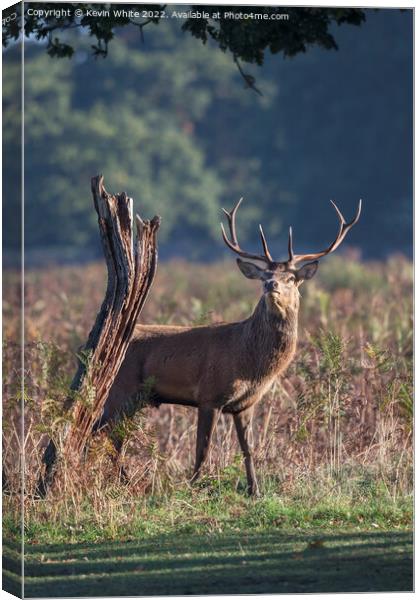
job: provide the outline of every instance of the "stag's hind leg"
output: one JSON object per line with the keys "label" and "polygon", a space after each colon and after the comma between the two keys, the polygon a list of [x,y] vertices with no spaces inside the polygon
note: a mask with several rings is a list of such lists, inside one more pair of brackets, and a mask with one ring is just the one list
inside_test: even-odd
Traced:
{"label": "stag's hind leg", "polygon": [[121,453],[124,441],[124,439],[115,428],[116,423],[103,416],[94,425],[92,429],[93,433],[105,435],[111,443],[111,447],[108,453],[114,467],[117,468],[119,482],[125,484],[129,483],[129,478],[126,471],[121,463]]}
{"label": "stag's hind leg", "polygon": [[247,477],[248,489],[248,494],[255,496],[259,496],[260,494],[251,452],[252,448],[251,436],[252,428],[253,407],[252,407],[234,415],[234,420],[241,449],[243,453]]}
{"label": "stag's hind leg", "polygon": [[193,476],[191,480],[192,482],[196,481],[200,474],[200,470],[203,462],[206,458],[210,447],[211,437],[221,410],[218,409],[199,407],[198,412],[197,440],[196,447],[196,458]]}
{"label": "stag's hind leg", "polygon": [[123,445],[124,440],[119,436],[113,435],[111,431],[109,437],[112,443],[113,449],[111,454],[111,458],[112,462],[117,469],[118,475],[118,482],[125,485],[129,483],[129,478],[127,473],[121,461],[121,453]]}

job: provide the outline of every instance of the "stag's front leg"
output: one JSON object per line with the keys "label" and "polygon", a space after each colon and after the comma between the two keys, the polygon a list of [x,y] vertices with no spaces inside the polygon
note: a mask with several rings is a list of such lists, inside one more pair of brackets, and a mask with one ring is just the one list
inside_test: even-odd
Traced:
{"label": "stag's front leg", "polygon": [[192,477],[191,482],[196,481],[199,476],[202,463],[207,457],[210,446],[211,439],[220,411],[219,409],[199,407],[198,412],[197,438],[196,447],[196,458],[193,476]]}
{"label": "stag's front leg", "polygon": [[248,486],[248,494],[255,496],[259,496],[260,494],[255,472],[253,460],[251,452],[251,437],[252,427],[253,407],[252,407],[234,415],[234,420],[241,449],[243,453],[246,470]]}

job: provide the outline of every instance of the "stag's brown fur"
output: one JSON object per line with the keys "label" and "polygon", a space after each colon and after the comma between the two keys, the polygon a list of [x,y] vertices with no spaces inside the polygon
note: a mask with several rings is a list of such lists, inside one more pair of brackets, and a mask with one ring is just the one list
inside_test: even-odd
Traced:
{"label": "stag's brown fur", "polygon": [[287,308],[284,315],[266,308],[267,299],[262,297],[251,317],[241,322],[195,327],[140,325],[136,327],[126,357],[112,389],[104,412],[108,418],[117,412],[121,406],[121,399],[132,397],[138,392],[141,383],[151,378],[155,381],[153,388],[160,401],[199,407],[206,406],[234,414],[247,408],[257,401],[274,380],[289,365],[295,351],[297,335],[297,307]]}
{"label": "stag's brown fur", "polygon": [[[231,237],[229,241],[223,229],[223,236],[229,247],[241,256],[264,263],[264,268],[238,258],[238,266],[246,277],[263,281],[263,293],[252,315],[244,321],[200,327],[141,325],[136,327],[124,361],[110,392],[104,411],[102,423],[111,424],[127,413],[127,407],[133,404],[146,381],[153,381],[152,399],[156,404],[169,403],[197,407],[198,416],[196,458],[193,479],[197,478],[208,452],[212,433],[220,413],[228,413],[233,416],[246,467],[249,493],[258,494],[258,487],[250,448],[253,407],[266,393],[274,381],[289,365],[296,350],[300,284],[314,275],[318,265],[317,259],[335,250],[358,218],[361,210],[348,225],[336,207],[340,220],[340,230],[334,242],[325,251],[308,255],[294,255],[290,232],[289,243],[289,261],[274,262],[268,250],[264,235],[261,229],[264,255],[254,255],[241,250],[236,237],[235,216],[238,205],[228,215]],[[297,262],[312,261],[298,269]]]}

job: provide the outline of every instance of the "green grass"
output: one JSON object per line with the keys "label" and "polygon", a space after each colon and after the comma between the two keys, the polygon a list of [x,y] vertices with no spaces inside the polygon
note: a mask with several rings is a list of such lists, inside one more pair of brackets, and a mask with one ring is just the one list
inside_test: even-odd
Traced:
{"label": "green grass", "polygon": [[[26,597],[102,596],[123,595],[262,593],[412,591],[412,538],[410,533],[399,531],[377,532],[344,531],[307,533],[268,529],[263,533],[243,531],[235,534],[185,535],[161,535],[152,537],[146,541],[122,540],[118,542],[66,544],[26,544],[25,593]],[[16,570],[18,556],[5,546],[5,561],[6,575]]]}
{"label": "green grass", "polygon": [[[165,493],[135,497],[122,484],[110,489],[101,509],[87,496],[76,506],[68,505],[66,515],[63,508],[53,519],[50,499],[33,501],[25,520],[25,541],[29,543],[85,543],[111,541],[119,539],[147,539],[154,536],[191,534],[195,535],[234,534],[245,530],[263,534],[267,529],[310,531],[314,528],[327,531],[336,528],[358,528],[362,531],[368,531],[397,529],[406,530],[412,527],[412,497],[406,496],[390,497],[386,490],[378,486],[363,488],[355,494],[355,483],[350,492],[344,492],[337,484],[332,491],[322,481],[322,495],[316,496],[316,480],[310,489],[301,489],[282,494],[269,489],[270,482],[265,482],[263,497],[257,499],[249,498],[244,491],[245,482],[241,480],[237,491],[234,482],[230,478],[220,479],[207,477],[193,487],[181,482],[178,489]],[[3,524],[6,535],[16,539],[20,526],[19,515],[14,519],[6,510]]]}

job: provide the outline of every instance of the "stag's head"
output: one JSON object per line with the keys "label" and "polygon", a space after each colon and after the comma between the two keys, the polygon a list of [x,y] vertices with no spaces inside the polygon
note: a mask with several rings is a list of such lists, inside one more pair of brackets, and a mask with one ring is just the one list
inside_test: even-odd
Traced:
{"label": "stag's head", "polygon": [[[327,255],[337,249],[343,241],[349,230],[358,222],[361,212],[361,199],[355,217],[348,224],[335,203],[331,202],[337,213],[339,221],[339,228],[336,238],[326,249],[319,252],[308,254],[295,254],[293,249],[292,234],[292,227],[289,228],[288,257],[286,261],[275,261],[269,251],[266,239],[261,224],[259,228],[263,251],[261,255],[246,252],[241,249],[236,235],[236,213],[242,201],[242,197],[230,212],[223,209],[228,221],[230,233],[230,239],[226,234],[223,224],[221,224],[223,238],[228,247],[242,258],[237,258],[237,263],[242,273],[248,278],[261,280],[263,285],[263,293],[267,308],[272,312],[283,314],[286,307],[297,307],[299,296],[298,288],[304,281],[312,278],[317,271],[319,259]],[[249,262],[251,260],[259,263]]]}

